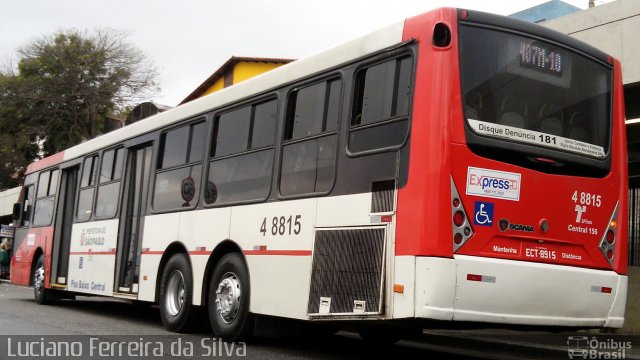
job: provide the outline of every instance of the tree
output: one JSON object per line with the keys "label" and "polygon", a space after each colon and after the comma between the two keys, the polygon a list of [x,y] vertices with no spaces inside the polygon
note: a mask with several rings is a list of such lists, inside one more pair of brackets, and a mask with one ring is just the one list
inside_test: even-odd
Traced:
{"label": "tree", "polygon": [[0,190],[17,184],[27,163],[38,156],[37,135],[34,129],[30,128],[24,123],[18,120],[22,118],[22,114],[25,106],[24,98],[20,95],[22,92],[21,83],[16,76],[7,76],[0,73]]}
{"label": "tree", "polygon": [[156,82],[157,72],[141,51],[126,41],[126,34],[112,30],[98,30],[90,32],[75,30],[67,30],[37,39],[18,51],[17,74],[14,68],[0,69],[0,151],[0,187],[10,186],[13,178],[23,170],[26,164],[36,158],[50,155],[94,137],[102,133],[106,118],[118,113],[131,104],[147,99],[158,90]]}

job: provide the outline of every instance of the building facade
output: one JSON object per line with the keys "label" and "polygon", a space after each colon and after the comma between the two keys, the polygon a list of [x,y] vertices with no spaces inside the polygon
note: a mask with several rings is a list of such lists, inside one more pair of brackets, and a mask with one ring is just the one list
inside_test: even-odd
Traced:
{"label": "building facade", "polygon": [[236,57],[232,57],[201,84],[180,103],[180,105],[200,97],[205,96],[211,93],[261,74],[293,61],[292,59],[255,58],[251,57]]}

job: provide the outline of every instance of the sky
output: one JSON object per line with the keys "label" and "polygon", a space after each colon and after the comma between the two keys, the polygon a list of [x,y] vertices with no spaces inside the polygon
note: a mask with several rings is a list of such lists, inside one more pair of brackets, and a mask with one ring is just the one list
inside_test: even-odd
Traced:
{"label": "sky", "polygon": [[[311,55],[400,20],[443,6],[459,7],[506,15],[543,3],[548,0],[282,0],[120,0],[98,1],[76,0],[2,0],[2,19],[0,23],[0,63],[16,62],[16,49],[41,36],[65,29],[90,29],[107,27],[129,32],[128,41],[140,49],[155,65],[159,74],[160,92],[149,100],[166,105],[175,106],[232,56],[287,58],[297,59]],[[587,8],[588,0],[563,0],[582,9]],[[612,0],[597,0],[595,4],[601,4]]]}

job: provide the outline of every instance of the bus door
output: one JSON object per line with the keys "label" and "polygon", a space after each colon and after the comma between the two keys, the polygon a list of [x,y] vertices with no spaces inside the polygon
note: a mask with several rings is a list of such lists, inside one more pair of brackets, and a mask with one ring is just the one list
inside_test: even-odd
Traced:
{"label": "bus door", "polygon": [[135,294],[138,292],[140,260],[142,240],[142,232],[147,201],[152,153],[152,144],[148,144],[128,149],[125,173],[125,180],[120,212],[120,223],[116,261],[116,273],[115,292]]}
{"label": "bus door", "polygon": [[60,191],[56,214],[54,239],[53,244],[53,257],[51,273],[51,284],[67,285],[67,275],[69,267],[69,260],[73,219],[75,213],[77,178],[78,178],[79,166],[66,169],[62,169],[62,173]]}

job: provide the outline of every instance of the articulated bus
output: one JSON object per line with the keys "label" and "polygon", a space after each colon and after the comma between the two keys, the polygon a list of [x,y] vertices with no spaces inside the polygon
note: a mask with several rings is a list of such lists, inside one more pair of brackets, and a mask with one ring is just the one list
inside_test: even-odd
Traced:
{"label": "articulated bus", "polygon": [[11,276],[14,284],[33,285],[37,303],[77,295],[98,295],[158,303],[164,327],[174,332],[185,332],[205,308],[214,332],[225,340],[237,340],[251,333],[257,314],[339,324],[423,324],[421,320],[537,326],[622,327],[627,294],[627,156],[620,63],[609,55],[567,36],[530,23],[474,11],[444,8],[413,17],[309,58],[299,60],[255,78],[85,142],[30,165],[14,215],[18,226]]}

